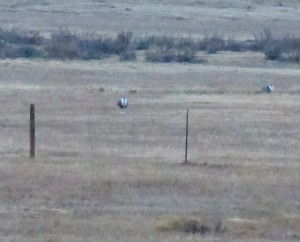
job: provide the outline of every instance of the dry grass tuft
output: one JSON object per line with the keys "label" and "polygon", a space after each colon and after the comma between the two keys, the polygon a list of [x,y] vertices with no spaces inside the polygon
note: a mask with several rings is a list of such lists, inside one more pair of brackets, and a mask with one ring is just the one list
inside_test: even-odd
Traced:
{"label": "dry grass tuft", "polygon": [[243,236],[256,237],[260,237],[264,236],[267,230],[267,224],[261,221],[244,219],[237,218],[233,218],[231,219],[227,219],[224,223],[225,231],[233,235]]}
{"label": "dry grass tuft", "polygon": [[203,223],[193,218],[188,218],[184,217],[174,216],[175,217],[171,217],[163,219],[157,227],[158,230],[164,232],[176,232],[193,233],[191,234],[199,233],[203,235],[208,233],[212,231],[210,227]]}
{"label": "dry grass tuft", "polygon": [[269,224],[263,221],[254,220],[237,218],[233,218],[218,222],[213,225],[212,223],[206,222],[205,223],[200,220],[190,217],[174,216],[170,216],[172,217],[167,217],[159,221],[159,223],[156,228],[162,232],[174,232],[189,233],[194,234],[198,233],[202,235],[210,233],[221,234],[219,233],[224,233],[236,236],[243,236],[255,238],[262,238],[268,233],[270,228]]}

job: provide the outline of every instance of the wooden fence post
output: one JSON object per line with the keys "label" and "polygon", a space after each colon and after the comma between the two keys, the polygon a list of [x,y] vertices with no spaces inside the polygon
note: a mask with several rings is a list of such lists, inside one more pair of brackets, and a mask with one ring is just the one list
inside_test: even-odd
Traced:
{"label": "wooden fence post", "polygon": [[30,104],[30,158],[34,158],[35,156],[35,106],[34,104]]}
{"label": "wooden fence post", "polygon": [[188,121],[189,116],[188,118],[189,113],[189,109],[187,109],[186,118],[186,133],[185,148],[185,159],[184,163],[187,164],[188,162],[187,158],[188,152],[188,125],[189,119]]}

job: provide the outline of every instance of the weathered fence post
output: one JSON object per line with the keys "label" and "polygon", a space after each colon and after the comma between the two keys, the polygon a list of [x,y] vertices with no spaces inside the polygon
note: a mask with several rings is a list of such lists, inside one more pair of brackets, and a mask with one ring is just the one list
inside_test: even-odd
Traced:
{"label": "weathered fence post", "polygon": [[186,118],[186,133],[185,148],[185,159],[184,163],[187,164],[188,160],[187,161],[187,157],[188,153],[187,155],[188,149],[188,123],[189,119],[188,121],[189,116],[188,118],[189,113],[189,109],[187,109]]}
{"label": "weathered fence post", "polygon": [[35,156],[35,106],[34,104],[30,104],[30,158],[34,158]]}

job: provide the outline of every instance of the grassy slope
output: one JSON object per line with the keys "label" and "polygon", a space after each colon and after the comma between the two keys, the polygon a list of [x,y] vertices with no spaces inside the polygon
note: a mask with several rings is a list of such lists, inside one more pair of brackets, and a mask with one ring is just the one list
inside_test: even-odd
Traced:
{"label": "grassy slope", "polygon": [[[179,233],[171,234],[160,232],[155,228],[172,215],[195,218],[208,224],[223,221],[231,232],[213,235],[223,241],[224,237],[235,236],[243,231],[243,221],[226,221],[232,218],[250,219],[263,222],[264,237],[281,239],[289,233],[293,235],[299,229],[292,216],[299,214],[299,136],[300,128],[298,122],[299,96],[294,94],[291,88],[299,90],[298,83],[292,81],[300,75],[297,69],[285,69],[280,76],[286,81],[282,88],[278,82],[278,94],[264,95],[255,93],[264,83],[277,79],[279,70],[275,68],[240,68],[191,65],[158,65],[139,63],[81,62],[1,61],[1,74],[5,80],[1,89],[1,101],[11,105],[1,110],[3,132],[1,143],[2,149],[0,198],[3,234],[8,238],[33,240],[41,238],[73,241],[87,239],[98,241],[100,236],[105,241],[181,241],[195,238]],[[37,156],[35,162],[27,159],[28,107],[31,102],[36,103],[37,115]],[[181,167],[183,156],[185,109],[190,107],[190,148],[189,158],[196,166]],[[125,112],[116,109],[115,100],[124,94],[129,98],[130,106]],[[262,234],[255,229],[244,238],[259,238]],[[258,75],[263,78],[256,80]]]}
{"label": "grassy slope", "polygon": [[298,35],[299,17],[299,4],[296,0],[284,1],[283,6],[276,0],[272,1],[238,1],[234,0],[226,1],[140,1],[117,1],[96,1],[92,0],[86,1],[73,0],[71,5],[69,1],[34,1],[32,0],[26,1],[17,0],[4,2],[0,5],[1,14],[0,19],[3,27],[11,28],[14,27],[26,30],[36,30],[44,32],[46,36],[50,31],[62,29],[68,29],[73,32],[86,33],[98,33],[110,35],[118,33],[122,31],[131,31],[138,35],[170,35],[202,37],[206,35],[212,35],[216,33],[229,37],[240,39],[253,38],[253,34],[259,34],[265,28],[271,30],[275,36]]}
{"label": "grassy slope", "polygon": [[[299,90],[299,66],[264,61],[262,56],[250,53],[221,53],[217,55],[205,56],[209,62],[204,65],[121,63],[110,60],[98,62],[68,62],[8,60],[0,61],[0,98],[2,105],[0,116],[1,135],[0,144],[1,155],[0,164],[0,232],[3,239],[14,241],[232,241],[276,241],[298,239],[300,198],[299,189]],[[23,29],[35,29],[47,32],[54,28],[65,27],[78,31],[102,31],[106,33],[115,33],[121,30],[133,30],[140,34],[148,33],[161,34],[203,34],[209,25],[209,30],[242,37],[252,34],[259,27],[270,27],[277,34],[294,33],[299,25],[297,5],[291,1],[288,8],[277,6],[277,2],[263,7],[241,5],[237,10],[234,1],[226,2],[226,6],[205,2],[199,5],[176,7],[180,3],[169,2],[174,8],[171,15],[167,5],[148,5],[116,2],[104,3],[94,1],[99,8],[79,1],[70,8],[65,1],[50,2],[16,1],[3,1],[1,19],[7,28],[13,26]],[[220,220],[227,229],[227,233],[214,233],[207,236],[187,234],[178,231],[167,233],[160,231],[161,227],[178,230],[173,221],[180,223],[182,217],[196,219],[212,227]],[[28,159],[28,111],[30,103],[36,103],[37,116],[37,156],[34,161]],[[182,166],[186,107],[190,109],[189,159],[195,166]],[[116,109],[116,100],[123,95],[129,97],[129,107],[125,112]],[[267,83],[274,83],[276,92],[270,96],[255,93]],[[174,21],[174,17],[182,16],[184,20]],[[204,16],[202,6],[209,6]],[[100,20],[98,11],[103,11]],[[249,23],[246,30],[244,22]]]}

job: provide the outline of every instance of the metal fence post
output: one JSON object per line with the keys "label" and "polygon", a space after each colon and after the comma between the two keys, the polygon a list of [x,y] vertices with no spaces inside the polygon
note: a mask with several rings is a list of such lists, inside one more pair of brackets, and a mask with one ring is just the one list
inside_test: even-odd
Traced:
{"label": "metal fence post", "polygon": [[35,106],[34,104],[30,104],[30,158],[34,158],[35,156]]}

